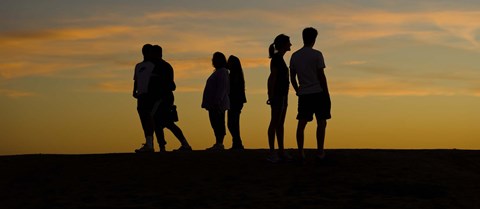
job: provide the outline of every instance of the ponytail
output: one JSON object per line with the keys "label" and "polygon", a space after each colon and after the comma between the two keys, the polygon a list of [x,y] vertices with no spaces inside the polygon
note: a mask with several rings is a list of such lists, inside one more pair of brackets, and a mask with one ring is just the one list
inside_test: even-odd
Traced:
{"label": "ponytail", "polygon": [[277,47],[282,47],[284,44],[289,43],[290,43],[290,38],[287,36],[283,34],[281,34],[277,36],[272,44],[270,45],[269,50],[269,58],[272,58],[277,51]]}
{"label": "ponytail", "polygon": [[275,53],[275,47],[273,42],[269,47],[269,58],[272,58]]}

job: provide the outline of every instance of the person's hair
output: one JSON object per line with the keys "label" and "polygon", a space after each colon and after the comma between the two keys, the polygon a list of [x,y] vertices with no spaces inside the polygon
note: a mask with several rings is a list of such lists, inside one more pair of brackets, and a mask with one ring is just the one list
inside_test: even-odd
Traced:
{"label": "person's hair", "polygon": [[316,42],[315,41],[315,40],[318,34],[318,33],[316,29],[312,27],[307,27],[309,28],[305,28],[302,33],[302,37],[303,39],[304,45],[311,45]]}
{"label": "person's hair", "polygon": [[269,58],[272,58],[274,54],[276,54],[278,51],[279,47],[280,47],[285,44],[290,42],[290,38],[282,33],[275,38],[273,43],[269,46]]}
{"label": "person's hair", "polygon": [[151,44],[145,44],[142,48],[142,53],[144,57],[144,60],[148,60],[151,59],[152,55],[152,51],[153,47]]}
{"label": "person's hair", "polygon": [[230,76],[231,84],[235,83],[233,82],[237,82],[240,83],[236,85],[241,85],[242,89],[243,88],[245,87],[245,83],[243,71],[239,58],[233,55],[232,55],[230,56],[229,56],[227,64],[230,71]]}
{"label": "person's hair", "polygon": [[162,49],[162,47],[158,45],[154,45],[152,48],[152,55],[155,59],[162,58],[163,54]]}
{"label": "person's hair", "polygon": [[215,52],[213,55],[212,62],[213,66],[217,69],[220,68],[225,67],[227,66],[227,62],[226,58],[224,54],[220,52]]}

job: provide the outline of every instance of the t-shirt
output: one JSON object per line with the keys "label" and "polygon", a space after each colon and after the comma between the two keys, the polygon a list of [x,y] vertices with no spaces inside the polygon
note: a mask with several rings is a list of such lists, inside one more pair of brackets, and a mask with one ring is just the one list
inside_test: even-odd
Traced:
{"label": "t-shirt", "polygon": [[154,71],[155,66],[152,62],[146,61],[142,61],[144,62],[138,63],[135,67],[134,74],[134,78],[132,78],[136,81],[137,85],[137,94],[140,95],[148,93],[150,79],[152,75],[153,69]]}
{"label": "t-shirt", "polygon": [[302,95],[322,92],[323,90],[317,74],[319,69],[322,70],[326,67],[323,56],[321,52],[310,47],[304,47],[292,54],[290,62],[290,68],[296,71],[299,83],[298,95]]}

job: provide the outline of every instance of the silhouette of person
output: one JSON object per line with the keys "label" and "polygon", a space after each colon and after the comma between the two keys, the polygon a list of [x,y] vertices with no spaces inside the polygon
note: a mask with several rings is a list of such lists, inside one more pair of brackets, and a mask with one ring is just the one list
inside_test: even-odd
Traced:
{"label": "silhouette of person", "polygon": [[160,151],[166,151],[165,148],[166,143],[164,135],[164,128],[169,129],[179,141],[182,145],[175,151],[190,151],[192,150],[181,129],[174,123],[178,121],[178,116],[176,108],[174,104],[174,96],[173,91],[175,91],[176,87],[174,80],[174,70],[170,64],[161,57],[163,57],[162,48],[156,44],[152,49],[153,61],[155,66],[152,74],[149,87],[151,92],[157,100],[157,110],[154,115],[154,130],[160,147]]}
{"label": "silhouette of person", "polygon": [[[284,34],[280,34],[274,39],[274,43],[271,44],[269,48],[269,58],[271,58],[270,65],[270,74],[268,78],[268,97],[267,104],[269,104],[271,108],[271,118],[268,130],[268,139],[270,151],[270,154],[267,160],[272,162],[285,161],[291,158],[284,152],[284,125],[288,103],[289,77],[288,68],[283,58],[286,52],[291,50],[290,38]],[[278,153],[275,153],[275,136],[277,137],[278,147]]]}
{"label": "silhouette of person", "polygon": [[137,110],[141,123],[144,133],[145,138],[145,142],[141,148],[135,151],[148,152],[154,152],[153,143],[154,123],[153,119],[155,99],[154,99],[149,91],[149,84],[151,76],[155,66],[153,62],[152,63],[153,58],[152,54],[153,46],[150,44],[145,44],[142,48],[142,52],[144,59],[141,63],[136,64],[134,72],[133,97],[137,99]]}
{"label": "silhouette of person", "polygon": [[230,109],[228,110],[227,123],[228,128],[232,136],[232,150],[243,150],[244,148],[240,134],[240,117],[241,111],[243,107],[246,102],[245,87],[245,83],[244,76],[242,68],[241,63],[238,57],[231,55],[228,59],[227,64],[230,72],[229,76],[230,82],[230,91],[229,95],[230,103]]}
{"label": "silhouette of person", "polygon": [[213,54],[212,63],[213,67],[215,68],[213,72],[209,77],[207,81],[204,89],[202,103],[201,107],[206,109],[209,114],[209,119],[212,127],[214,131],[216,142],[212,147],[206,150],[224,150],[223,140],[226,134],[225,121],[225,111],[230,108],[229,91],[230,84],[229,83],[229,76],[227,68],[227,62],[226,58],[224,54],[220,52],[216,52]]}
{"label": "silhouette of person", "polygon": [[320,51],[313,49],[318,33],[316,29],[310,27],[304,29],[302,34],[304,45],[302,48],[292,54],[290,62],[290,72],[292,85],[298,96],[298,116],[297,114],[298,123],[296,135],[299,154],[302,161],[305,157],[304,150],[304,131],[308,122],[313,120],[314,113],[317,121],[316,137],[317,139],[317,159],[321,160],[325,158],[324,144],[327,121],[326,120],[331,118],[330,110],[331,104],[327,82],[324,72],[325,65],[323,55]]}

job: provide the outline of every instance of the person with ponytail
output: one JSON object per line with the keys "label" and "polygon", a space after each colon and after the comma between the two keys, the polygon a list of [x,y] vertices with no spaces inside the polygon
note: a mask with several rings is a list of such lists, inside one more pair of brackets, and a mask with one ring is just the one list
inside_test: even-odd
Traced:
{"label": "person with ponytail", "polygon": [[[289,85],[289,69],[283,58],[286,52],[291,50],[290,38],[284,34],[280,34],[275,38],[273,43],[269,46],[270,70],[270,74],[268,78],[268,98],[267,103],[271,108],[271,118],[268,129],[268,139],[270,154],[267,159],[267,160],[271,162],[287,161],[291,158],[284,152],[284,124],[287,110]],[[275,152],[275,136],[277,137],[278,149],[278,153]]]}

